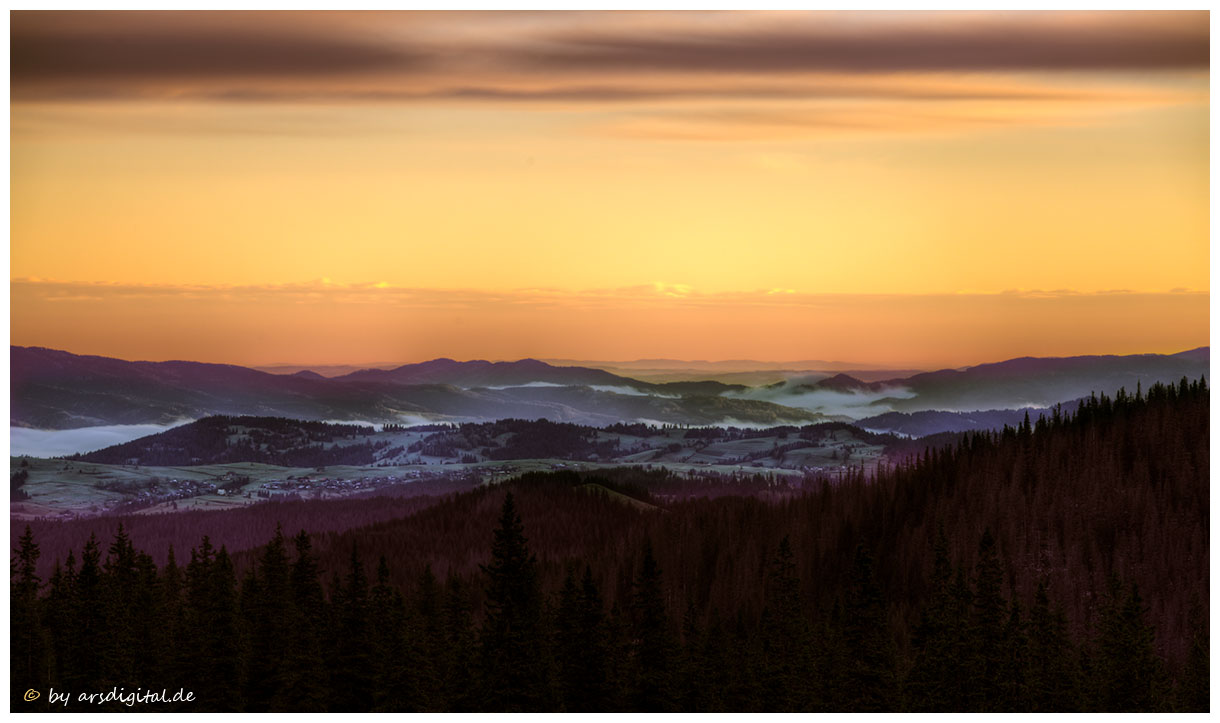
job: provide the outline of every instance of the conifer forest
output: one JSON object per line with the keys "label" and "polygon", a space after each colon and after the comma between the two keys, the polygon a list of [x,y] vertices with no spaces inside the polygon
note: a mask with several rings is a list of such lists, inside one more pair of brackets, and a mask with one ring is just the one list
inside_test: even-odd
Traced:
{"label": "conifer forest", "polygon": [[[190,545],[143,550],[141,540],[164,540],[148,517],[66,523],[35,521],[15,529],[11,583],[11,709],[129,711],[124,701],[78,702],[76,692],[191,690],[194,699],[162,703],[155,709],[179,711],[799,711],[1205,711],[1209,709],[1209,392],[1205,381],[1181,383],[1088,398],[1074,412],[1059,412],[1000,431],[958,435],[893,464],[792,485],[759,483],[753,493],[709,494],[662,469],[537,472],[463,491],[438,489],[424,498],[351,500],[350,522],[322,532],[307,533],[292,506],[271,504],[189,517]],[[237,515],[263,538],[229,549],[224,515]],[[50,700],[49,689],[74,695],[67,704]],[[394,514],[376,517],[373,508],[388,505]]]}

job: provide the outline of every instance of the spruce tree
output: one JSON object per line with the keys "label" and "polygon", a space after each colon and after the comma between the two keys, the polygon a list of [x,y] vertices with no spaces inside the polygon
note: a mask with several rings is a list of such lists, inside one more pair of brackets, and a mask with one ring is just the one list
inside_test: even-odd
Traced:
{"label": "spruce tree", "polygon": [[354,543],[350,555],[348,572],[344,581],[341,595],[336,596],[334,613],[337,624],[332,675],[334,684],[332,709],[339,712],[368,712],[372,705],[372,684],[370,673],[369,594],[368,581]]}
{"label": "spruce tree", "polygon": [[579,615],[578,599],[579,593],[573,571],[569,567],[559,595],[559,600],[555,610],[555,640],[554,645],[559,673],[560,692],[564,710],[570,712],[592,712],[580,695],[580,674],[582,651],[578,625]]}
{"label": "spruce tree", "polygon": [[986,529],[980,539],[975,573],[971,632],[974,667],[972,671],[969,710],[979,712],[994,712],[998,710],[1002,696],[1001,677],[1005,654],[1004,641],[1004,625],[1008,606],[1002,594],[1001,587],[1003,578],[995,542],[990,529]]}
{"label": "spruce tree", "polygon": [[226,548],[222,545],[211,564],[205,586],[207,599],[203,607],[203,618],[197,619],[196,624],[203,624],[203,645],[199,653],[202,660],[203,675],[197,685],[196,698],[206,710],[224,712],[244,710],[241,682],[244,674],[245,644],[240,616],[236,577],[233,565]]}
{"label": "spruce tree", "polygon": [[586,565],[581,581],[578,603],[578,631],[585,644],[586,652],[577,690],[577,696],[585,700],[587,708],[592,711],[612,711],[612,700],[609,688],[609,664],[610,656],[608,635],[604,605],[600,592],[594,580],[591,568]]}
{"label": "spruce tree", "polygon": [[762,684],[762,653],[758,638],[752,635],[750,626],[740,608],[735,617],[733,629],[728,638],[728,658],[736,663],[733,668],[729,684],[725,692],[725,705],[729,711],[761,711],[766,709]]}
{"label": "spruce tree", "polygon": [[445,685],[445,674],[453,654],[446,641],[446,632],[443,611],[442,590],[428,563],[417,582],[407,626],[410,647],[414,659],[413,672],[420,698],[418,702],[421,711],[439,712],[447,709]]}
{"label": "spruce tree", "polygon": [[701,692],[705,687],[702,670],[704,663],[701,646],[704,636],[704,631],[700,626],[694,596],[688,596],[686,610],[683,616],[681,631],[681,661],[677,691],[680,711],[693,712],[697,710]]}
{"label": "spruce tree", "polygon": [[77,666],[73,681],[65,681],[65,687],[71,686],[78,690],[97,690],[102,674],[99,653],[105,634],[105,619],[103,613],[103,602],[101,560],[100,550],[95,535],[91,534],[82,550],[81,567],[76,577],[76,602],[77,622],[69,643],[72,658]]}
{"label": "spruce tree", "polygon": [[28,524],[18,542],[18,549],[12,561],[10,605],[10,687],[11,691],[10,710],[15,712],[33,710],[22,697],[26,689],[45,690],[50,671],[49,642],[44,632],[39,595],[40,579],[36,573],[36,566],[40,551]]}
{"label": "spruce tree", "polygon": [[602,601],[590,568],[586,566],[581,582],[577,584],[573,571],[569,570],[564,582],[556,615],[556,648],[560,687],[564,710],[571,712],[603,712],[608,710],[607,670],[608,654]]}
{"label": "spruce tree", "polygon": [[[135,597],[137,577],[136,553],[128,535],[120,524],[102,567],[99,590],[102,602],[101,614],[103,622],[98,641],[100,688],[123,687],[135,678],[137,648],[135,636]],[[117,702],[104,706],[103,710],[118,711],[124,707]]]}
{"label": "spruce tree", "polygon": [[930,596],[922,611],[913,635],[914,661],[905,683],[906,706],[912,711],[923,712],[962,710],[965,703],[962,696],[963,677],[968,671],[963,668],[963,631],[968,623],[963,612],[964,605],[954,587],[946,534],[941,526],[933,542],[933,563],[930,582]]}
{"label": "spruce tree", "polygon": [[508,493],[503,504],[499,526],[495,531],[490,563],[481,567],[486,579],[486,603],[484,621],[480,635],[479,681],[483,698],[483,710],[509,712],[540,711],[550,709],[552,701],[542,626],[542,603],[535,556],[529,552],[523,526],[515,507],[512,494]]}
{"label": "spruce tree", "polygon": [[842,597],[835,597],[829,613],[819,626],[819,645],[815,651],[815,667],[820,673],[815,683],[813,712],[840,712],[847,711],[852,698],[848,689],[848,668],[851,652],[846,648],[845,625]]}
{"label": "spruce tree", "polygon": [[1072,662],[1075,658],[1067,631],[1066,618],[1061,608],[1052,610],[1048,593],[1044,584],[1040,582],[1037,587],[1028,625],[1029,636],[1027,680],[1028,710],[1032,712],[1073,712],[1079,704],[1077,692],[1077,671]]}
{"label": "spruce tree", "polygon": [[444,667],[437,671],[441,674],[445,708],[450,711],[465,712],[481,709],[480,697],[475,687],[480,682],[471,675],[477,668],[479,652],[472,622],[472,606],[470,592],[460,578],[451,574],[446,581],[443,605]]}
{"label": "spruce tree", "polygon": [[687,709],[689,712],[710,713],[729,711],[727,696],[734,685],[735,672],[739,663],[731,658],[729,633],[725,628],[723,620],[716,610],[712,610],[706,630],[700,641],[696,682],[691,687],[688,697],[691,703]]}
{"label": "spruce tree", "polygon": [[676,710],[675,682],[676,646],[665,605],[661,571],[655,559],[650,541],[645,541],[640,571],[634,584],[631,605],[631,636],[633,644],[632,669],[631,709],[640,712],[670,712]]}
{"label": "spruce tree", "polygon": [[843,639],[846,655],[842,695],[843,710],[853,712],[877,712],[892,711],[897,708],[897,668],[896,651],[888,620],[885,600],[874,576],[872,555],[862,542],[856,550],[852,571],[852,581],[844,606]]}
{"label": "spruce tree", "polygon": [[49,589],[44,611],[44,623],[49,633],[51,654],[53,661],[51,680],[63,685],[74,679],[76,666],[71,649],[71,636],[75,629],[78,621],[78,615],[76,600],[76,568],[74,553],[69,550],[65,565],[61,567],[57,560],[49,582]]}
{"label": "spruce tree", "polygon": [[323,650],[323,632],[326,610],[317,564],[309,535],[303,529],[294,539],[295,559],[292,564],[289,577],[291,603],[286,611],[292,633],[285,642],[282,683],[273,705],[274,709],[286,711],[327,711],[331,701],[329,670],[324,661]]}
{"label": "spruce tree", "polygon": [[155,563],[151,556],[144,552],[138,552],[136,558],[137,581],[134,596],[135,609],[140,613],[134,616],[133,634],[135,651],[134,662],[135,680],[155,686],[157,680],[164,680],[166,690],[174,682],[165,675],[171,660],[171,651],[175,644],[166,623],[164,595],[164,586]]}
{"label": "spruce tree", "polygon": [[780,542],[777,553],[768,570],[765,588],[766,602],[761,619],[761,681],[763,710],[771,712],[797,712],[808,710],[812,704],[809,690],[812,674],[810,627],[805,618],[795,560],[789,539],[786,535]]}
{"label": "spruce tree", "polygon": [[296,631],[291,628],[295,612],[291,594],[290,566],[282,530],[278,525],[274,536],[262,550],[254,589],[248,591],[251,595],[249,619],[250,663],[247,674],[247,710],[251,712],[280,711],[287,702],[282,695],[289,672],[285,667],[290,640]]}
{"label": "spruce tree", "polygon": [[400,593],[390,585],[389,567],[383,554],[379,559],[376,584],[371,590],[369,600],[369,645],[371,652],[371,664],[372,710],[380,712],[418,712],[423,710],[417,677],[414,673],[420,659],[410,645],[407,636],[405,603]]}
{"label": "spruce tree", "polygon": [[1191,610],[1190,619],[1191,638],[1187,661],[1177,688],[1177,710],[1181,712],[1206,712],[1210,711],[1208,621],[1201,605],[1196,601]]}
{"label": "spruce tree", "polygon": [[1099,626],[1096,669],[1096,705],[1104,712],[1150,712],[1166,709],[1165,673],[1154,648],[1154,630],[1145,621],[1146,610],[1136,585],[1132,584],[1124,597],[1121,584],[1113,579],[1110,585],[1110,596]]}
{"label": "spruce tree", "polygon": [[1002,646],[1002,657],[999,668],[999,696],[995,708],[1002,712],[1022,712],[1029,710],[1028,686],[1026,678],[1028,662],[1028,644],[1027,623],[1022,618],[1019,602],[1013,600],[1010,605],[1008,618],[1003,630]]}

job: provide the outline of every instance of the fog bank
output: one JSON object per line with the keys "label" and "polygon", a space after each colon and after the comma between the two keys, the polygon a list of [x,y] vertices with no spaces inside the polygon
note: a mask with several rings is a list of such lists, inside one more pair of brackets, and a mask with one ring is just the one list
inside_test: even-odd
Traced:
{"label": "fog bank", "polygon": [[66,456],[78,453],[85,453],[134,440],[145,436],[159,433],[194,420],[185,420],[171,425],[144,424],[134,425],[112,425],[60,430],[45,430],[15,427],[10,428],[10,455],[15,456],[47,457]]}

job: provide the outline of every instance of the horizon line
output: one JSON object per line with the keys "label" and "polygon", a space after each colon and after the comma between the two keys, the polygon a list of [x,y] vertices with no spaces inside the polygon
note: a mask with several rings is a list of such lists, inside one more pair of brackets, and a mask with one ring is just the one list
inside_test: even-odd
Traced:
{"label": "horizon line", "polygon": [[[933,367],[908,365],[879,365],[865,362],[810,359],[792,360],[737,359],[709,360],[660,357],[625,360],[608,360],[527,356],[515,359],[501,359],[483,358],[459,359],[443,356],[433,357],[417,361],[364,363],[314,363],[280,362],[254,364],[181,358],[153,359],[128,359],[120,357],[71,351],[65,348],[10,343],[10,348],[41,349],[85,357],[89,356],[132,363],[164,363],[181,362],[239,367],[265,372],[268,368],[295,367],[305,370],[332,367],[354,367],[356,371],[397,368],[444,360],[460,363],[485,362],[496,364],[535,361],[554,366],[577,366],[595,364],[632,364],[652,362],[673,362],[689,364],[792,364],[815,363],[840,366],[857,366],[856,371],[939,371],[949,369],[961,369],[1022,359],[1063,359],[1092,357],[1169,356],[1210,349],[1210,343],[1170,352],[1152,352],[1052,355],[1021,355],[993,361],[982,361],[952,366]],[[796,369],[747,369],[742,371],[843,371],[811,368]],[[690,371],[679,367],[670,371]],[[664,371],[646,367],[642,370]],[[554,362],[573,362],[573,364],[558,364]]]}

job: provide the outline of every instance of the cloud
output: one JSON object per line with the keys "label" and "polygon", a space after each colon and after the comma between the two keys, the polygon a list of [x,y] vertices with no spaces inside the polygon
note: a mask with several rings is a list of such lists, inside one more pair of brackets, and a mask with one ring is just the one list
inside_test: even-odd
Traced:
{"label": "cloud", "polygon": [[[474,309],[494,306],[547,308],[552,307],[578,308],[775,307],[830,309],[848,299],[857,304],[891,305],[915,299],[938,300],[957,304],[961,297],[1049,300],[1126,295],[1163,295],[1156,292],[1136,292],[1120,288],[1086,292],[1071,289],[1041,290],[1008,289],[996,294],[966,291],[949,294],[833,294],[809,293],[787,288],[707,293],[688,285],[658,282],[648,285],[579,290],[551,288],[527,288],[504,290],[458,289],[435,289],[392,285],[387,282],[339,283],[326,279],[298,283],[255,285],[179,285],[57,281],[44,279],[18,278],[9,282],[14,304],[27,301],[50,302],[63,305],[126,302],[136,303],[186,301],[208,304],[284,303],[318,305],[368,305],[384,308],[396,306],[425,309]],[[1174,296],[1208,296],[1208,292],[1176,288],[1168,292]]]}
{"label": "cloud", "polygon": [[310,84],[277,82],[255,76],[229,78],[229,82],[191,83],[185,78],[171,86],[151,78],[138,82],[90,80],[86,83],[53,83],[30,77],[14,88],[19,99],[28,101],[61,99],[90,101],[143,100],[222,102],[237,104],[282,103],[413,104],[442,103],[490,104],[516,106],[537,105],[621,105],[645,103],[677,103],[716,100],[725,101],[883,99],[915,101],[1030,101],[1085,102],[1120,99],[1167,102],[1181,101],[1182,93],[1104,90],[1094,87],[1059,87],[991,78],[986,83],[973,79],[920,76],[847,77],[823,74],[797,77],[736,79],[685,77],[611,77],[565,78],[550,75],[536,78],[513,76],[465,78],[431,78],[421,72],[406,78],[389,75],[355,84],[346,78],[312,78]]}
{"label": "cloud", "polygon": [[926,74],[953,76],[994,73],[1178,71],[1206,72],[1210,58],[1207,12],[947,13],[694,13],[144,12],[14,12],[11,16],[11,79],[13,98],[96,100],[138,98],[225,100],[235,102],[366,102],[461,101],[496,103],[606,103],[708,99],[903,97],[933,101],[948,98],[1040,98],[1087,93],[1092,86],[1003,88],[974,81],[971,87],[939,87],[893,77]]}
{"label": "cloud", "polygon": [[[11,94],[13,137],[87,132],[331,137],[402,133],[401,120],[362,111],[372,106],[555,112],[578,133],[648,141],[756,142],[904,134],[972,133],[1013,127],[1095,125],[1134,110],[1189,104],[1206,111],[1209,31],[1207,12],[362,12],[63,12],[15,11],[11,18]],[[267,110],[291,105],[290,114]]]}
{"label": "cloud", "polygon": [[248,77],[296,78],[409,70],[419,65],[426,55],[401,44],[391,44],[382,39],[349,37],[312,22],[304,15],[201,13],[78,13],[18,11],[11,16],[11,74],[13,85],[66,80],[83,83],[109,79],[152,79],[166,81]]}
{"label": "cloud", "polygon": [[1104,107],[1100,104],[1084,107],[1074,104],[1041,105],[1003,108],[990,104],[927,106],[865,104],[855,106],[776,108],[754,108],[706,111],[652,112],[606,124],[603,128],[605,134],[624,137],[716,141],[838,136],[865,133],[926,133],[1003,128],[1011,126],[1074,125],[1094,119]]}
{"label": "cloud", "polygon": [[717,25],[694,23],[684,32],[604,32],[586,29],[552,36],[537,48],[518,50],[517,61],[556,72],[607,70],[644,72],[747,73],[847,72],[852,73],[1026,71],[1131,71],[1208,68],[1210,45],[1207,12],[1109,13],[975,13],[873,14],[875,20],[856,16],[785,15],[769,26],[736,31],[729,22]]}

